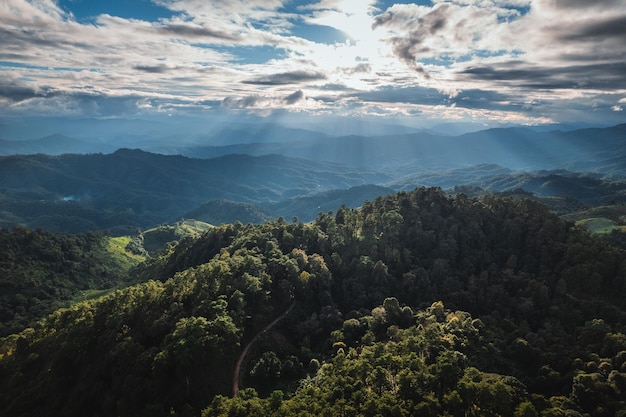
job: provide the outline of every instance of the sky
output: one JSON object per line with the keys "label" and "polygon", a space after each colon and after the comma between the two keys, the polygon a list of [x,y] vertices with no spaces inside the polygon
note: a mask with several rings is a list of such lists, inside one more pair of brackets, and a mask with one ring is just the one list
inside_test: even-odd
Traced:
{"label": "sky", "polygon": [[0,117],[41,116],[115,118],[198,115],[253,115],[270,118],[306,117],[321,121],[330,116],[397,121],[417,127],[439,123],[520,124],[582,123],[612,125],[626,122],[626,0],[423,0],[417,1],[313,0],[0,0]]}

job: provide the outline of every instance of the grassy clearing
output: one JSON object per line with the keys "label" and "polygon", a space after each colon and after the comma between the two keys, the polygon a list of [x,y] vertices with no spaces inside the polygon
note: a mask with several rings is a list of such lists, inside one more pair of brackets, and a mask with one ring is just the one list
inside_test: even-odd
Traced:
{"label": "grassy clearing", "polygon": [[143,232],[143,247],[152,255],[167,247],[170,243],[178,241],[186,237],[196,238],[205,232],[209,230],[214,226],[204,222],[195,220],[181,220],[174,224],[168,225],[163,225],[147,230]]}
{"label": "grassy clearing", "polygon": [[597,234],[606,234],[616,229],[624,230],[624,226],[620,226],[616,224],[613,220],[607,218],[601,217],[593,217],[595,218],[584,219],[577,222],[577,224],[585,227],[591,232]]}
{"label": "grassy clearing", "polygon": [[189,220],[184,220],[178,224],[180,228],[186,231],[190,234],[195,232],[196,233],[203,233],[209,230],[215,226],[208,223],[196,220],[191,219]]}
{"label": "grassy clearing", "polygon": [[616,204],[614,205],[609,205],[593,207],[588,209],[574,212],[563,216],[564,219],[572,221],[582,221],[597,218],[607,218],[619,224],[623,224],[626,223],[626,204]]}
{"label": "grassy clearing", "polygon": [[146,260],[144,256],[132,253],[126,250],[127,246],[131,240],[131,236],[122,236],[118,237],[109,237],[107,251],[119,261],[123,262],[125,264],[129,264],[130,267],[134,266]]}

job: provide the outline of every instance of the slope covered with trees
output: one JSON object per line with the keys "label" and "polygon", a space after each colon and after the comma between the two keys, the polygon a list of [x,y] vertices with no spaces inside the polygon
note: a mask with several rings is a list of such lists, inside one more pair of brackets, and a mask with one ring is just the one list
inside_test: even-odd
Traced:
{"label": "slope covered with trees", "polygon": [[113,234],[132,234],[139,228],[150,228],[162,223],[176,220],[210,200],[221,199],[250,203],[271,202],[331,189],[343,189],[359,185],[383,182],[389,179],[388,175],[367,170],[353,168],[331,163],[317,162],[274,155],[254,157],[246,155],[228,155],[209,160],[154,154],[137,150],[121,149],[111,154],[75,155],[19,155],[0,157],[0,227],[11,227],[17,224],[54,231],[73,232],[110,229]]}
{"label": "slope covered with trees", "polygon": [[111,238],[95,233],[83,235],[61,235],[18,227],[11,230],[0,230],[0,311],[0,337],[22,330],[26,326],[74,300],[93,296],[101,291],[117,287],[124,287],[134,282],[127,272],[142,261],[142,257],[125,251],[126,243],[124,238]]}
{"label": "slope covered with trees", "polygon": [[[564,222],[537,203],[518,199],[451,197],[436,189],[419,189],[373,200],[356,209],[341,208],[334,213],[320,214],[312,224],[278,220],[259,225],[226,225],[215,227],[198,238],[187,238],[135,272],[143,283],[56,312],[33,327],[3,339],[0,345],[0,414],[20,416],[55,415],[148,416],[382,415],[401,416],[417,415],[614,416],[626,409],[626,259],[624,251],[606,244],[572,223]],[[241,368],[239,394],[231,398],[236,359],[247,344],[256,338]],[[264,333],[266,326],[283,315],[282,319]]]}

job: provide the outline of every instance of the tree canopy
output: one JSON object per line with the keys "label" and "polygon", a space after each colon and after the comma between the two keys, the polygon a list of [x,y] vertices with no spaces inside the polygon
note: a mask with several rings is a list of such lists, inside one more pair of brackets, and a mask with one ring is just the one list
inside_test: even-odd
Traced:
{"label": "tree canopy", "polygon": [[[500,416],[569,415],[614,416],[626,409],[626,296],[626,257],[623,251],[556,217],[542,205],[526,200],[486,197],[446,196],[441,190],[423,188],[369,201],[358,209],[339,208],[336,212],[320,213],[312,224],[280,219],[257,225],[219,225],[198,237],[188,237],[143,264],[132,276],[144,282],[57,311],[22,332],[5,337],[0,344],[0,414],[26,416],[46,415],[157,416],[351,415],[358,416],[463,415]],[[231,384],[237,358],[246,345],[255,338],[242,365],[239,394],[232,398]],[[269,331],[266,327],[293,306]]]}

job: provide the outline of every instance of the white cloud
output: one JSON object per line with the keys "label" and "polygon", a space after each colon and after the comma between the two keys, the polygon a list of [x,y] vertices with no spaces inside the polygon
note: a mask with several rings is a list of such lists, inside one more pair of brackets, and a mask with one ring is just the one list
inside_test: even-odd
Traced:
{"label": "white cloud", "polygon": [[[0,109],[52,108],[51,102],[69,112],[79,111],[79,104],[89,102],[85,97],[96,97],[88,111],[101,111],[103,98],[133,97],[133,106],[148,111],[170,103],[180,109],[214,103],[231,108],[276,109],[286,107],[318,111],[384,114],[383,107],[404,114],[430,114],[427,104],[406,101],[368,102],[363,94],[361,103],[345,91],[376,92],[424,87],[447,97],[446,117],[463,112],[476,112],[473,117],[505,117],[542,120],[572,113],[565,105],[584,111],[590,102],[619,102],[613,110],[623,107],[626,88],[626,67],[624,63],[626,15],[622,1],[544,0],[437,0],[431,5],[397,4],[385,10],[376,9],[376,1],[354,0],[323,0],[298,8],[298,14],[284,12],[288,0],[153,0],[174,13],[173,17],[150,21],[123,18],[108,14],[97,16],[93,23],[81,23],[51,0],[5,0],[0,6],[0,60],[12,64],[0,67]],[[313,42],[293,35],[297,24],[328,26],[348,34],[350,41],[331,45]],[[499,102],[497,110],[489,101],[470,100],[452,110],[456,98],[479,91],[491,98],[496,91],[510,99]],[[255,52],[257,47],[274,58],[256,63],[242,62],[241,57]]]}

